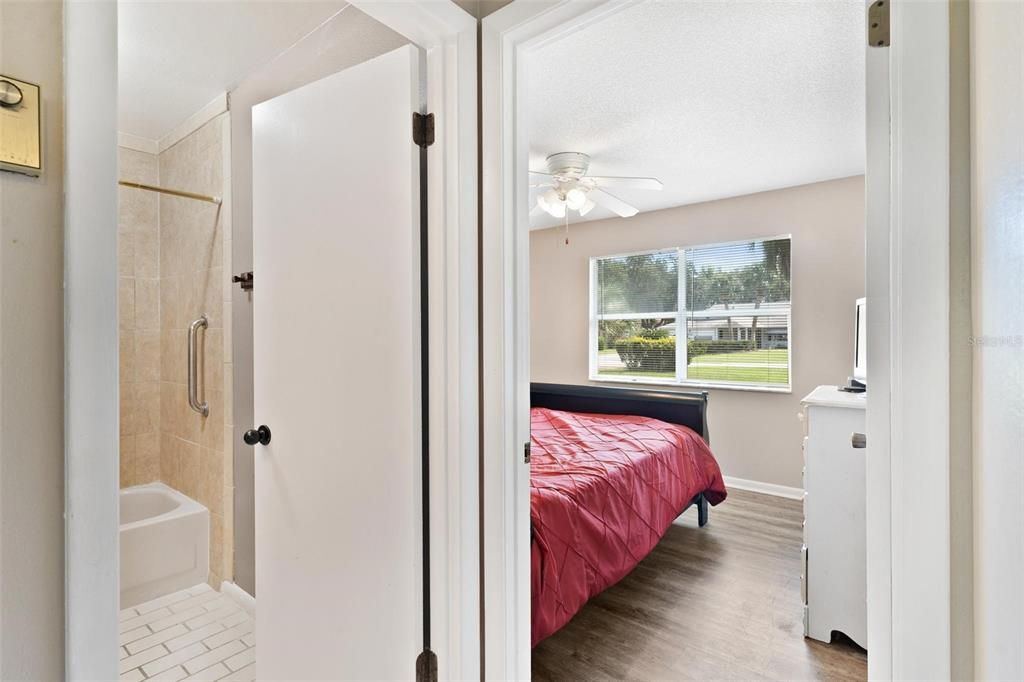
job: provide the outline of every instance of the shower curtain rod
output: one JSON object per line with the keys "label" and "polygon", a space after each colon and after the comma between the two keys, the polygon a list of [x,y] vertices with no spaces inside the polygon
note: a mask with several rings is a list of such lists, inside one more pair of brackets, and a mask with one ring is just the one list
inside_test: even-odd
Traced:
{"label": "shower curtain rod", "polygon": [[190,192],[165,188],[147,184],[123,180],[119,180],[119,185],[143,190],[156,192],[180,197],[198,200],[220,205],[223,201],[220,197],[204,195]]}

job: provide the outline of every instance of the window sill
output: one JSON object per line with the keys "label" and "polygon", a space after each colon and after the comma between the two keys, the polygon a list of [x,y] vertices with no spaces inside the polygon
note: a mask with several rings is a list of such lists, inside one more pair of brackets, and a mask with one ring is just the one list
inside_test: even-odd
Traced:
{"label": "window sill", "polygon": [[727,383],[701,382],[680,382],[672,380],[663,380],[644,378],[616,378],[601,376],[590,376],[589,381],[597,383],[609,383],[646,386],[657,386],[667,388],[676,388],[684,390],[731,390],[736,391],[781,394],[792,394],[792,385],[783,386],[751,385]]}

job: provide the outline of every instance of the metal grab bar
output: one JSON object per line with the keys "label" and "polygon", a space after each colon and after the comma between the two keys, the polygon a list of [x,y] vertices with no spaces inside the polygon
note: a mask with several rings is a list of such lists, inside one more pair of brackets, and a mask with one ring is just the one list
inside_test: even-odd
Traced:
{"label": "metal grab bar", "polygon": [[205,417],[209,414],[208,404],[204,401],[200,403],[198,397],[198,390],[197,333],[199,328],[207,329],[208,325],[208,320],[205,314],[191,323],[188,333],[188,400],[191,408]]}

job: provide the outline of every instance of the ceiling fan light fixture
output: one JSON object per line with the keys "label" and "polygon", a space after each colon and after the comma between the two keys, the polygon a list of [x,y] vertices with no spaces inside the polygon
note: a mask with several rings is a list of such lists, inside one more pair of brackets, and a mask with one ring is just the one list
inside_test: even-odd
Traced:
{"label": "ceiling fan light fixture", "polygon": [[556,190],[550,189],[537,196],[537,205],[546,212],[554,217],[565,217],[565,204]]}
{"label": "ceiling fan light fixture", "polygon": [[577,187],[574,187],[567,192],[565,196],[565,202],[569,209],[578,211],[581,210],[588,200],[585,191]]}

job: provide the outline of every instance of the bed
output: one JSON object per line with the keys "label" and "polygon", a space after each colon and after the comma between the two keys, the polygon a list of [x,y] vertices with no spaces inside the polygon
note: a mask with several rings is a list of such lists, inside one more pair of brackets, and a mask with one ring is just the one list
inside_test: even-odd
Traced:
{"label": "bed", "polygon": [[567,623],[589,599],[622,579],[653,549],[676,517],[692,505],[696,507],[701,528],[707,523],[708,506],[720,503],[727,495],[720,471],[707,443],[707,392],[685,393],[535,383],[531,385],[531,538],[532,643],[533,647]]}

